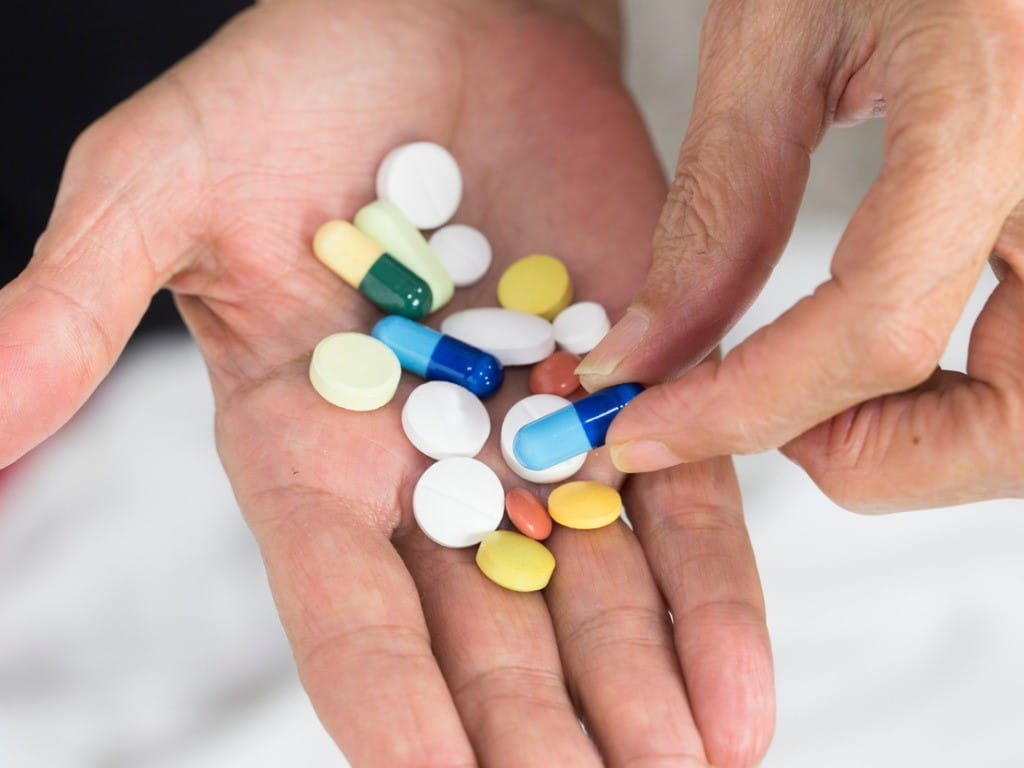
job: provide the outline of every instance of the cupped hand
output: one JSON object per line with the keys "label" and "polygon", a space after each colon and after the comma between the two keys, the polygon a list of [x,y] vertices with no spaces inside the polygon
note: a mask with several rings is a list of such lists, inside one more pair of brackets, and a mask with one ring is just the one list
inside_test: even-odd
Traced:
{"label": "cupped hand", "polygon": [[[637,534],[620,524],[595,532],[558,531],[549,542],[560,564],[545,595],[504,592],[477,572],[471,550],[446,550],[424,539],[409,516],[412,486],[428,463],[401,434],[400,404],[414,383],[409,376],[394,403],[375,413],[346,413],[319,399],[308,382],[309,353],[321,337],[342,330],[369,330],[378,313],[315,260],[309,247],[314,230],[327,218],[347,218],[372,198],[375,167],[387,150],[407,140],[430,139],[450,147],[465,171],[465,200],[456,220],[477,226],[493,240],[497,260],[484,284],[458,292],[448,310],[492,304],[501,265],[530,252],[554,252],[570,265],[579,297],[600,301],[617,315],[640,285],[664,184],[638,116],[618,78],[616,9],[607,4],[349,1],[304,0],[262,4],[234,19],[211,42],[88,130],[72,151],[51,222],[27,271],[0,294],[0,365],[5,381],[3,462],[10,461],[65,422],[112,365],[155,289],[169,285],[206,359],[216,400],[218,446],[239,502],[261,546],[273,592],[305,685],[321,719],[355,766],[446,765],[612,765],[749,766],[764,752],[772,729],[771,665],[759,587],[730,464],[721,460],[645,478],[624,489]],[[511,402],[527,394],[525,371],[510,371],[504,389],[488,403],[496,426]],[[617,479],[606,458],[588,461],[590,476]],[[503,466],[493,438],[483,457],[493,467]]]}
{"label": "cupped hand", "polygon": [[[845,506],[862,510],[922,507],[1024,493],[1024,80],[1024,7],[1012,0],[871,0],[867,2],[780,0],[757,4],[720,0],[711,4],[703,35],[698,94],[671,192],[661,218],[650,277],[625,318],[583,363],[585,387],[594,388],[625,380],[658,381],[700,362],[752,300],[770,273],[791,230],[808,173],[810,153],[830,125],[886,115],[885,165],[851,221],[833,257],[831,279],[723,358],[704,362],[681,377],[642,394],[608,434],[615,464],[626,471],[646,471],[723,454],[754,452],[780,446],[832,497]],[[966,373],[935,369],[955,324],[990,255],[1000,282],[974,326]]]}

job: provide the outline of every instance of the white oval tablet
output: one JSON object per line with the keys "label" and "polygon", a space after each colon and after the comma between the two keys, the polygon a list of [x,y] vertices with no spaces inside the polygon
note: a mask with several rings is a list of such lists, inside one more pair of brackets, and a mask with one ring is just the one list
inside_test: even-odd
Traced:
{"label": "white oval tablet", "polygon": [[413,510],[416,521],[427,537],[442,546],[460,548],[478,544],[485,534],[497,529],[504,515],[504,490],[496,474],[482,462],[472,458],[456,457],[442,460],[429,467],[419,479],[413,493]]}
{"label": "white oval tablet", "polygon": [[435,255],[447,271],[456,287],[467,287],[479,281],[489,269],[492,259],[492,249],[486,237],[477,229],[461,224],[451,224],[437,230],[429,239],[429,244]]}
{"label": "white oval tablet", "polygon": [[544,359],[554,351],[555,345],[553,325],[542,317],[509,309],[489,307],[470,309],[454,313],[445,318],[441,325],[441,332],[492,354],[505,366],[531,365]]}
{"label": "white oval tablet", "polygon": [[565,350],[578,355],[585,355],[597,346],[610,329],[610,322],[606,311],[603,306],[595,302],[581,302],[569,306],[556,317],[553,323],[555,342]]}
{"label": "white oval tablet", "polygon": [[512,406],[506,415],[501,428],[501,450],[506,463],[512,471],[525,480],[537,483],[553,483],[562,481],[577,473],[584,464],[587,454],[581,454],[546,469],[537,471],[526,469],[516,459],[513,452],[513,445],[516,434],[520,428],[533,421],[571,404],[569,400],[556,395],[540,394],[530,396],[519,401]]}
{"label": "white oval tablet", "polygon": [[359,333],[337,333],[322,339],[313,351],[309,372],[311,384],[321,396],[336,406],[355,411],[368,411],[382,407],[393,398],[401,377],[401,368],[397,357],[391,349],[371,336]]}
{"label": "white oval tablet", "polygon": [[430,457],[438,460],[457,456],[474,457],[480,452],[490,433],[490,418],[485,406],[474,394],[465,388],[447,381],[431,381],[420,385],[412,391],[405,403],[402,412],[402,426],[410,442],[420,451]]}
{"label": "white oval tablet", "polygon": [[420,229],[433,229],[446,223],[454,214],[460,203],[462,191],[461,172],[453,156],[443,147],[432,142],[420,141],[399,146],[387,154],[379,166],[376,181],[377,198],[392,202],[401,210],[413,225]]}

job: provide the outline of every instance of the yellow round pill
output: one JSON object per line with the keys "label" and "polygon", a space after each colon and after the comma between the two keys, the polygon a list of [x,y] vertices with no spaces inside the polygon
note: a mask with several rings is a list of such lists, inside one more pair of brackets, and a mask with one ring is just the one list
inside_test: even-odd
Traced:
{"label": "yellow round pill", "polygon": [[510,531],[494,531],[484,535],[476,554],[476,562],[482,572],[495,583],[507,589],[520,592],[531,592],[540,590],[547,586],[555,566],[554,556],[542,543],[518,533]]}
{"label": "yellow round pill", "polygon": [[551,493],[548,500],[548,511],[554,521],[566,527],[580,529],[595,529],[609,525],[619,518],[623,508],[620,494],[616,489],[600,483],[589,481],[574,481],[560,486]]}
{"label": "yellow round pill", "polygon": [[547,255],[531,255],[513,262],[503,273],[498,284],[498,300],[502,307],[544,317],[550,321],[569,305],[573,296],[573,286],[565,265],[557,258]]}

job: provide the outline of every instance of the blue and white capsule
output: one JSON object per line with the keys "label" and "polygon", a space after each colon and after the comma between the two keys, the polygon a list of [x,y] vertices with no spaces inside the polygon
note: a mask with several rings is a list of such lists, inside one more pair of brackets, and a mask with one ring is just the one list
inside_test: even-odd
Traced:
{"label": "blue and white capsule", "polygon": [[608,429],[613,419],[644,388],[638,383],[623,383],[592,394],[570,405],[553,412],[522,427],[516,434],[513,444],[513,453],[520,464],[529,470],[540,471],[605,444]]}
{"label": "blue and white capsule", "polygon": [[448,381],[464,387],[482,399],[493,393],[501,386],[503,379],[503,370],[499,361],[490,354],[400,315],[389,315],[378,321],[372,331],[372,336],[387,345],[397,356],[402,368],[426,379]]}

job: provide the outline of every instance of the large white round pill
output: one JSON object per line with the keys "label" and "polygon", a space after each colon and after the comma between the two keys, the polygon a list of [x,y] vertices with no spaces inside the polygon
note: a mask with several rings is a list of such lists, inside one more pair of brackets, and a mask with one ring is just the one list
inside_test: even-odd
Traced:
{"label": "large white round pill", "polygon": [[545,359],[554,351],[555,345],[553,326],[550,322],[539,316],[509,309],[489,307],[470,309],[454,313],[445,318],[441,325],[441,332],[494,355],[505,366],[531,365]]}
{"label": "large white round pill", "polygon": [[595,302],[580,302],[569,306],[556,317],[553,323],[555,340],[560,347],[574,354],[581,355],[587,354],[596,347],[610,329],[609,318],[603,306]]}
{"label": "large white round pill", "polygon": [[482,278],[489,268],[492,260],[492,251],[489,241],[479,230],[462,224],[452,224],[439,229],[430,237],[429,244],[435,255],[445,268],[456,287],[466,287],[474,284]]}
{"label": "large white round pill", "polygon": [[462,189],[461,172],[454,158],[445,148],[432,142],[420,141],[399,146],[387,154],[378,169],[376,180],[377,197],[391,202],[401,210],[413,225],[420,229],[431,229],[441,226],[451,219],[460,204]]}
{"label": "large white round pill", "polygon": [[353,411],[368,411],[382,407],[393,398],[401,376],[400,364],[394,352],[381,342],[371,336],[359,333],[337,333],[325,338],[318,343],[313,352],[309,371],[310,381],[317,392],[334,405]]}
{"label": "large white round pill", "polygon": [[511,470],[527,481],[538,483],[553,483],[562,481],[577,473],[584,464],[587,454],[581,454],[546,469],[537,471],[527,469],[520,464],[513,454],[513,445],[516,434],[522,427],[533,421],[571,404],[569,400],[556,395],[539,394],[527,397],[513,405],[506,415],[501,428],[501,448],[503,457]]}
{"label": "large white round pill", "polygon": [[471,546],[480,542],[485,534],[498,528],[504,513],[504,490],[496,474],[482,462],[472,458],[456,457],[442,460],[429,467],[420,478],[413,492],[413,510],[416,521],[427,537],[443,546],[457,548]]}
{"label": "large white round pill", "polygon": [[485,406],[472,392],[456,384],[444,381],[431,381],[420,385],[408,396],[402,411],[402,426],[410,442],[420,451],[430,457],[438,460],[457,456],[474,457],[480,452],[490,433],[490,418]]}

